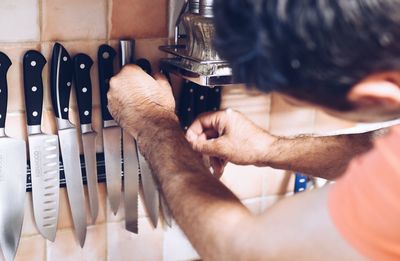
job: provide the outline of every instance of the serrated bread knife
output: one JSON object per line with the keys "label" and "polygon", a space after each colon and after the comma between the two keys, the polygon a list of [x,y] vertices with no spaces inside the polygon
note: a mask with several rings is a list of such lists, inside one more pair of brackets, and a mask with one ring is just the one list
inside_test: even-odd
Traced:
{"label": "serrated bread knife", "polygon": [[[152,225],[156,228],[158,223],[159,211],[160,206],[158,189],[155,182],[150,169],[149,165],[144,157],[139,150],[139,149],[135,141],[128,147],[132,148],[132,147],[136,150],[138,158],[138,162],[141,178],[143,190],[144,199],[145,207],[147,211],[151,221]],[[129,63],[133,63],[134,61],[132,53],[133,49],[133,40],[120,40],[121,58],[121,65],[123,66]]]}
{"label": "serrated bread knife", "polygon": [[98,69],[99,81],[103,127],[103,134],[104,154],[105,160],[107,193],[111,209],[115,216],[119,208],[121,193],[121,182],[122,166],[121,149],[121,129],[112,117],[108,109],[107,93],[109,89],[109,80],[114,74],[114,60],[116,53],[114,49],[108,45],[103,44],[98,48]]}
{"label": "serrated bread knife", "polygon": [[73,57],[75,86],[81,129],[83,145],[85,164],[90,210],[91,211],[92,223],[94,223],[98,215],[98,196],[97,177],[96,154],[96,138],[97,134],[92,127],[92,85],[90,75],[91,68],[93,64],[92,60],[88,55],[80,53]]}
{"label": "serrated bread knife", "polygon": [[32,186],[33,209],[35,221],[38,229],[44,238],[54,242],[56,234],[59,208],[59,144],[57,135],[44,134],[41,130],[41,124],[43,100],[43,89],[42,72],[47,60],[39,51],[31,50],[25,53],[23,60],[23,71],[26,114],[28,129],[28,137],[30,161]]}
{"label": "serrated bread knife", "polygon": [[65,48],[60,43],[55,43],[53,50],[50,76],[51,80],[51,95],[54,113],[57,119],[58,134],[60,143],[61,153],[66,181],[68,196],[75,232],[77,238],[81,247],[84,245],[86,236],[86,211],[81,168],[80,166],[79,145],[76,127],[69,121],[69,103],[73,72],[73,66],[70,56]]}
{"label": "serrated bread knife", "polygon": [[14,259],[20,239],[21,232],[24,214],[24,203],[25,199],[27,166],[26,149],[25,141],[8,137],[5,133],[5,125],[7,109],[8,92],[7,79],[7,73],[11,63],[10,59],[4,53],[0,52],[0,246],[6,261],[10,261]]}

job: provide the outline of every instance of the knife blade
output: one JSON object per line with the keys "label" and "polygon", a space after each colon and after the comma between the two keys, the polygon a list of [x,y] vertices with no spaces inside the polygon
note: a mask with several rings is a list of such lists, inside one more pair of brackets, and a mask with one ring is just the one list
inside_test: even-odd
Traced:
{"label": "knife blade", "polygon": [[[169,208],[162,193],[159,192],[159,198],[160,206],[163,218],[164,221],[167,226],[172,227],[172,216]],[[152,69],[151,64],[147,59],[141,58],[136,61],[136,64],[144,70],[147,74],[151,75],[152,73]],[[150,182],[154,184],[148,185],[150,188],[155,186],[154,176],[151,176],[154,178],[149,181]],[[142,158],[141,160],[146,162],[142,163],[148,165],[146,161]],[[168,75],[166,75],[167,78],[170,83],[172,82],[169,79]],[[150,170],[149,166],[146,167]],[[146,179],[144,181],[146,184]],[[143,184],[143,179],[142,182]]]}
{"label": "knife blade", "polygon": [[14,259],[20,239],[24,213],[24,206],[26,186],[26,168],[27,164],[26,157],[26,146],[25,141],[8,137],[5,132],[5,123],[6,119],[8,95],[7,74],[8,70],[11,65],[11,61],[4,53],[0,52],[0,203],[0,246],[6,261],[10,261]]}
{"label": "knife blade", "polygon": [[35,221],[38,229],[44,238],[54,242],[56,234],[59,208],[59,149],[58,136],[54,135],[46,134],[41,131],[41,123],[43,100],[43,90],[42,71],[47,61],[39,51],[31,50],[25,53],[23,60],[23,71],[26,114],[28,129],[28,137],[32,186],[33,208]]}
{"label": "knife blade", "polygon": [[90,212],[91,212],[92,222],[94,224],[98,215],[98,196],[97,177],[96,154],[96,140],[97,134],[92,127],[92,85],[90,75],[90,71],[94,61],[86,54],[80,53],[73,58],[75,87],[80,121],[83,145],[85,164],[87,184],[88,188]]}
{"label": "knife blade", "polygon": [[[138,157],[138,161],[139,169],[141,177],[145,207],[149,215],[152,224],[155,229],[158,223],[159,210],[160,206],[158,189],[147,161],[139,150],[137,145],[135,142],[135,147]],[[127,40],[120,40],[121,60],[121,67],[128,63],[134,63],[134,59],[132,53],[133,47],[133,41]]]}
{"label": "knife blade", "polygon": [[116,51],[108,45],[103,44],[98,48],[98,67],[99,81],[103,127],[103,138],[106,173],[106,180],[107,192],[112,212],[116,215],[119,207],[120,201],[122,163],[121,152],[122,151],[121,144],[121,129],[112,117],[107,107],[108,106],[107,93],[109,89],[109,80],[114,74],[114,59],[116,55]]}
{"label": "knife blade", "polygon": [[86,216],[85,201],[80,163],[79,150],[79,146],[77,136],[77,131],[75,127],[69,120],[69,101],[72,82],[73,71],[73,67],[71,59],[66,49],[60,43],[55,43],[53,48],[50,77],[51,81],[51,94],[53,109],[56,117],[62,158],[67,187],[68,197],[76,236],[81,247],[84,245],[86,236]]}
{"label": "knife blade", "polygon": [[[134,138],[127,132],[123,131],[122,137],[123,151],[124,164],[123,168],[124,172],[124,193],[125,215],[125,228],[129,231],[134,233],[138,233],[138,206],[139,184],[139,168],[138,155],[136,147],[136,142]],[[133,55],[135,43],[133,40],[122,40],[120,43],[120,55],[121,67],[129,63],[133,63],[134,59],[134,55]]]}

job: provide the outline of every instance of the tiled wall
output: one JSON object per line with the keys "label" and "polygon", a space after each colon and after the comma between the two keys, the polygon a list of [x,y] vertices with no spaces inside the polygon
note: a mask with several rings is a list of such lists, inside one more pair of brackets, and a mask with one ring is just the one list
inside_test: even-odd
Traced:
{"label": "tiled wall", "polygon": [[[107,42],[117,48],[117,38],[137,38],[136,56],[149,59],[157,68],[157,60],[164,55],[156,48],[167,41],[168,0],[162,0],[0,0],[0,50],[8,54],[13,63],[8,76],[9,84],[9,103],[6,130],[11,137],[26,138],[26,134],[22,81],[22,55],[29,49],[40,50],[49,60],[53,41],[59,41],[67,48],[71,55],[81,52],[88,53],[96,62],[96,53],[99,45]],[[62,188],[60,198],[60,213],[57,236],[54,243],[46,241],[39,235],[34,223],[30,193],[26,194],[25,216],[22,237],[16,260],[186,260],[198,258],[196,254],[177,227],[170,229],[152,229],[142,206],[140,207],[139,236],[124,231],[124,214],[122,205],[117,216],[112,216],[106,197],[106,190],[104,184],[100,184],[100,208],[98,222],[89,225],[85,247],[81,250],[74,237],[66,191]],[[276,134],[289,135],[317,131],[325,131],[349,125],[309,108],[296,108],[277,95],[265,95],[236,86],[224,89],[222,107],[229,107],[242,111],[258,124]],[[293,185],[291,175],[281,171],[268,168],[241,167],[230,164],[221,180],[256,214],[291,192]],[[97,70],[93,69],[92,76],[94,91],[93,96],[94,122],[95,130],[101,134],[98,138],[97,151],[102,151],[101,124],[99,106],[99,95],[97,86]],[[43,116],[43,129],[51,134],[56,132],[51,106],[47,80],[45,84],[45,112]],[[76,106],[72,98],[70,111],[76,120]],[[48,80],[48,66],[43,73]]]}

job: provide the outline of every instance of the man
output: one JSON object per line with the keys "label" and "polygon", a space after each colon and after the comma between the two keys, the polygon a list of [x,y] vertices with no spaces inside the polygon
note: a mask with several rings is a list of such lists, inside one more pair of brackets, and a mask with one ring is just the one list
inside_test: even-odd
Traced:
{"label": "man", "polygon": [[[137,139],[141,150],[150,163],[174,217],[202,258],[208,260],[400,260],[400,254],[400,133],[400,127],[393,127],[387,135],[376,142],[372,150],[348,163],[354,156],[371,149],[371,134],[364,134],[326,138],[284,139],[272,136],[254,125],[240,114],[231,110],[203,115],[193,123],[185,137],[179,126],[170,87],[164,78],[157,76],[153,79],[135,66],[127,66],[110,82],[109,103],[110,110],[119,123]],[[311,1],[285,0],[218,0],[215,4],[216,44],[221,56],[230,62],[235,76],[241,81],[265,91],[275,91],[313,104],[343,118],[366,121],[379,121],[398,118],[400,113],[400,1],[396,0],[315,0]],[[296,170],[333,179],[345,172],[334,185],[304,193],[281,201],[262,215],[252,215],[241,203],[203,164],[200,152],[239,164],[251,164]]]}

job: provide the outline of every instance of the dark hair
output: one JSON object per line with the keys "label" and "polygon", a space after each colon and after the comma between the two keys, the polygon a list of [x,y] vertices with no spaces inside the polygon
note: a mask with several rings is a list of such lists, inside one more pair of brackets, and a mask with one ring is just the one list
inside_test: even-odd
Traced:
{"label": "dark hair", "polygon": [[216,32],[215,45],[221,57],[230,63],[236,79],[266,92],[273,91],[282,92],[298,98],[339,110],[348,110],[352,107],[345,97],[351,87],[372,73],[400,70],[400,0],[215,0],[214,9]]}

